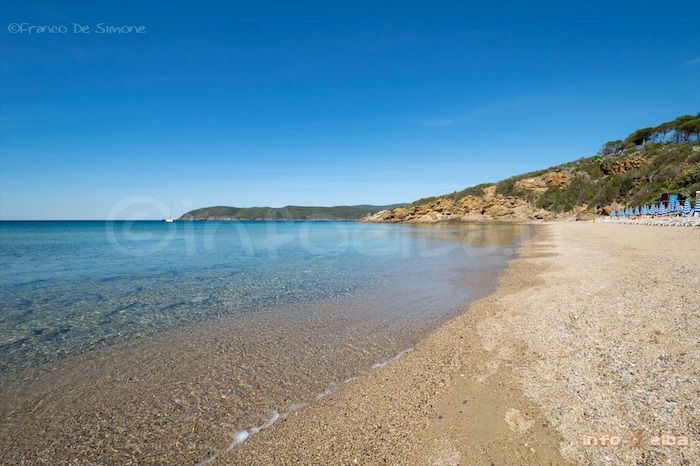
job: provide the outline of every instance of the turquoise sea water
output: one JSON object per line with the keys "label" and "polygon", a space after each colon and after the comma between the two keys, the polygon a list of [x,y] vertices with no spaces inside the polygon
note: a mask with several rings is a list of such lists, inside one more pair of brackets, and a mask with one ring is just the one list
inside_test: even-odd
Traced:
{"label": "turquoise sea water", "polygon": [[[0,233],[0,373],[73,355],[116,341],[237,314],[269,312],[281,303],[314,301],[356,293],[381,280],[389,288],[417,274],[429,275],[419,278],[442,290],[455,268],[474,273],[504,266],[504,250],[475,242],[449,242],[437,230],[337,222],[180,222],[168,225],[163,222],[1,222]],[[442,312],[449,314],[475,290],[456,289]],[[469,235],[459,228],[453,234]],[[434,311],[426,308],[427,319]]]}
{"label": "turquoise sea water", "polygon": [[[517,244],[532,233],[532,228],[507,225],[425,226],[380,225],[346,222],[139,222],[0,222],[0,388],[26,402],[26,414],[10,406],[0,406],[0,417],[26,425],[35,414],[31,398],[57,400],[50,411],[56,420],[65,406],[82,402],[68,393],[68,385],[84,398],[87,392],[95,395],[89,408],[108,403],[129,391],[119,381],[157,379],[151,386],[144,383],[137,397],[154,390],[171,400],[193,395],[201,400],[201,410],[220,398],[228,400],[226,406],[207,408],[213,426],[224,409],[233,435],[266,423],[271,414],[290,410],[415,346],[442,322],[465,310],[469,302],[491,292]],[[41,439],[54,446],[69,438],[66,419],[58,423],[54,441],[43,417]],[[110,420],[113,426],[137,431],[126,416]],[[158,416],[169,416],[163,405],[142,405],[141,410],[159,411]],[[173,419],[171,435],[191,435],[183,431]],[[27,452],[14,458],[32,458]],[[132,419],[144,416],[135,410]]]}

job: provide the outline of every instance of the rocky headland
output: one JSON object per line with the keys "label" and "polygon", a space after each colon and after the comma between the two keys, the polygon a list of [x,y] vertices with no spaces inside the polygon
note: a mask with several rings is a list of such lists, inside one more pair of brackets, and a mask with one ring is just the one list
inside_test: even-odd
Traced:
{"label": "rocky headland", "polygon": [[[457,222],[508,221],[513,222],[536,221],[548,221],[572,216],[554,213],[543,208],[539,208],[525,199],[513,196],[505,196],[496,192],[496,185],[484,188],[482,195],[469,195],[457,200],[447,197],[438,199],[422,204],[384,210],[365,217],[362,221],[366,222],[389,223],[413,222],[418,223]],[[548,182],[533,178],[532,185],[534,189],[539,189],[540,185]]]}

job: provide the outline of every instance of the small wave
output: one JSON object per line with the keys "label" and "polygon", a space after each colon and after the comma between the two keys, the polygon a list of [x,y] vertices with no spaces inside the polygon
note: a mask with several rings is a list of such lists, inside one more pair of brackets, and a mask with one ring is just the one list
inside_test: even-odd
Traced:
{"label": "small wave", "polygon": [[253,427],[247,430],[242,430],[235,433],[233,440],[226,449],[221,452],[215,454],[203,461],[197,464],[196,466],[205,466],[210,464],[216,460],[221,454],[232,450],[237,446],[252,436],[271,426],[280,419],[283,419],[307,405],[304,403],[296,403],[289,406],[285,412],[281,414],[275,410],[271,410],[271,417],[263,424],[259,426]]}
{"label": "small wave", "polygon": [[268,421],[261,425],[256,427],[251,428],[248,430],[243,430],[239,431],[234,434],[234,439],[228,446],[225,451],[230,451],[238,445],[250,437],[267,428],[274,424],[280,417],[279,411],[273,410],[272,415]]}
{"label": "small wave", "polygon": [[389,359],[384,361],[378,362],[371,366],[372,370],[377,368],[382,367],[392,362],[395,362],[407,353],[412,351],[416,348],[412,347],[411,347],[400,352],[393,357]]}
{"label": "small wave", "polygon": [[321,393],[316,396],[316,400],[319,400],[335,392],[338,389],[334,386]]}

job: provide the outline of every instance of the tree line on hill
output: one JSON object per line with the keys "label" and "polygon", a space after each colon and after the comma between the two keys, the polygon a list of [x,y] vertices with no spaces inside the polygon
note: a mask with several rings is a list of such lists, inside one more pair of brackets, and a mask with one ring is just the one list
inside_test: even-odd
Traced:
{"label": "tree line on hill", "polygon": [[680,143],[700,139],[700,113],[693,115],[683,115],[671,121],[665,122],[653,127],[649,127],[641,128],[633,132],[624,140],[615,140],[606,142],[598,152],[598,155],[609,155],[621,153],[626,150],[633,149],[644,146],[648,143]]}

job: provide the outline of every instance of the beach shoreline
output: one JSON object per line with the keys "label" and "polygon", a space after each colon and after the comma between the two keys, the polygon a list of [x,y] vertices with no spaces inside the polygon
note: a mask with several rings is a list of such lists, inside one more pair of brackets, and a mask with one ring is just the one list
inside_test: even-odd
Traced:
{"label": "beach shoreline", "polygon": [[[123,464],[392,464],[410,465],[510,464],[697,464],[700,460],[700,396],[699,339],[700,229],[579,222],[559,222],[537,227],[499,277],[465,276],[458,283],[464,286],[476,279],[496,289],[423,337],[408,352],[404,346],[355,377],[335,379],[333,383],[294,372],[301,381],[314,382],[312,399],[272,405],[249,386],[236,386],[238,366],[244,363],[258,378],[260,369],[246,361],[251,353],[284,352],[275,343],[287,337],[285,327],[270,322],[263,338],[234,342],[231,337],[249,326],[246,320],[205,324],[198,331],[168,332],[133,346],[128,343],[22,373],[0,382],[3,414],[0,435],[7,442],[0,464],[92,464],[96,461],[117,461]],[[254,387],[275,390],[286,400],[296,382],[265,374]],[[330,321],[325,332],[314,335],[321,353],[336,346]],[[251,417],[243,426],[234,414],[242,411]],[[311,314],[308,328],[323,328]],[[363,338],[377,338],[371,329],[364,329]],[[288,316],[298,324],[306,312]],[[432,301],[417,295],[428,311]],[[366,304],[382,307],[377,300]]]}
{"label": "beach shoreline", "polygon": [[696,389],[700,384],[698,337],[700,330],[697,290],[700,273],[699,230],[682,228],[660,228],[580,222],[550,224],[522,246],[494,294],[475,302],[463,314],[451,320],[405,357],[346,384],[339,390],[278,422],[218,457],[214,464],[611,464],[696,464],[700,459],[700,397]]}

